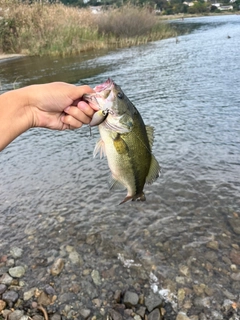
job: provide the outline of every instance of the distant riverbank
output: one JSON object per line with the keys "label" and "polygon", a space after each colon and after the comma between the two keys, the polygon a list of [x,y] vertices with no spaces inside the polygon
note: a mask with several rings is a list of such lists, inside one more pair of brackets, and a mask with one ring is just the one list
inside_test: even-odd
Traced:
{"label": "distant riverbank", "polygon": [[46,55],[67,56],[81,53],[82,52],[119,47],[128,47],[153,41],[165,38],[177,36],[177,31],[150,12],[145,8],[140,8],[128,5],[117,9],[102,12],[98,14],[94,14],[90,9],[82,9],[65,6],[61,4],[48,5],[48,4],[41,5],[37,3],[30,5],[22,4],[16,5],[6,4],[1,13],[1,21],[5,22],[0,24],[0,52],[7,54],[19,54],[41,56]]}

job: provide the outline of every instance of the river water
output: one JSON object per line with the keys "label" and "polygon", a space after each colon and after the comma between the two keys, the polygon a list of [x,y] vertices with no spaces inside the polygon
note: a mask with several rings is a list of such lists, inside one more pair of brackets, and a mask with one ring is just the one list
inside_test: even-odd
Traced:
{"label": "river water", "polygon": [[[153,185],[145,187],[147,202],[129,202],[119,206],[119,202],[124,198],[126,192],[109,192],[108,187],[109,170],[105,159],[92,158],[92,153],[99,134],[96,127],[91,137],[88,127],[73,131],[57,132],[41,129],[33,129],[20,136],[0,154],[0,252],[5,253],[14,245],[24,248],[23,262],[28,265],[39,256],[49,257],[50,253],[57,252],[66,245],[70,245],[83,255],[84,262],[90,264],[94,261],[102,268],[107,268],[109,263],[119,263],[119,254],[140,264],[148,273],[152,272],[157,278],[159,288],[168,288],[176,296],[181,288],[189,287],[193,301],[190,307],[184,306],[189,314],[208,313],[217,306],[221,306],[226,298],[239,299],[240,277],[240,89],[239,49],[240,45],[240,15],[194,18],[174,22],[176,26],[185,25],[190,32],[175,39],[168,39],[141,46],[73,58],[24,58],[0,63],[1,87],[2,91],[32,83],[58,80],[94,86],[103,82],[109,77],[113,78],[139,110],[145,122],[155,127],[155,138],[153,151],[162,168],[161,176]],[[82,252],[84,238],[94,235],[98,239],[94,246],[101,248],[94,259],[91,250]],[[199,295],[195,285],[204,284],[208,289],[200,294],[210,300],[208,306],[199,306],[193,298]],[[35,285],[33,278],[29,284]],[[177,308],[182,308],[180,301]]]}

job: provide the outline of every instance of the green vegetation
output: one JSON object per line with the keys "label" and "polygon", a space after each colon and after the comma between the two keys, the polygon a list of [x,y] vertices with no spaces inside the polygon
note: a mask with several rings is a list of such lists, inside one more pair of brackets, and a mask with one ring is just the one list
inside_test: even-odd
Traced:
{"label": "green vegetation", "polygon": [[46,4],[38,3],[28,4],[16,2],[15,0],[5,0],[4,5],[0,5],[0,52],[7,53],[21,53],[31,55],[67,55],[76,54],[83,51],[105,48],[130,46],[177,35],[175,30],[163,22],[146,8],[141,8],[129,5],[119,8],[108,10],[99,14],[93,14],[90,9],[84,8],[69,7],[62,4]]}

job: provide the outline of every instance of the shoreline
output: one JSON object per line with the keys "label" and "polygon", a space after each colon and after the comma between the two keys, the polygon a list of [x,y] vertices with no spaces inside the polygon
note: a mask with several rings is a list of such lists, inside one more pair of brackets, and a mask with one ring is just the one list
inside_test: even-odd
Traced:
{"label": "shoreline", "polygon": [[15,59],[26,56],[23,54],[6,54],[2,53],[1,55],[0,53],[0,62],[3,61],[11,59]]}

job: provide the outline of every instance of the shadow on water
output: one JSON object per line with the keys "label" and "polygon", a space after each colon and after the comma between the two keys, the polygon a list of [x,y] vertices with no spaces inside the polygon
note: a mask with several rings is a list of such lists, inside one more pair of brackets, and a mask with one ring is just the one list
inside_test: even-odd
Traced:
{"label": "shadow on water", "polygon": [[96,53],[94,52],[84,53],[78,56],[65,57],[50,57],[46,56],[42,57],[23,57],[10,60],[0,61],[0,92],[2,92],[27,85],[40,83],[44,83],[56,81],[62,81],[70,83],[77,83],[82,79],[91,77],[95,75],[107,71],[107,65],[98,65],[96,61],[94,64],[96,58],[106,54],[106,51],[100,51]]}

